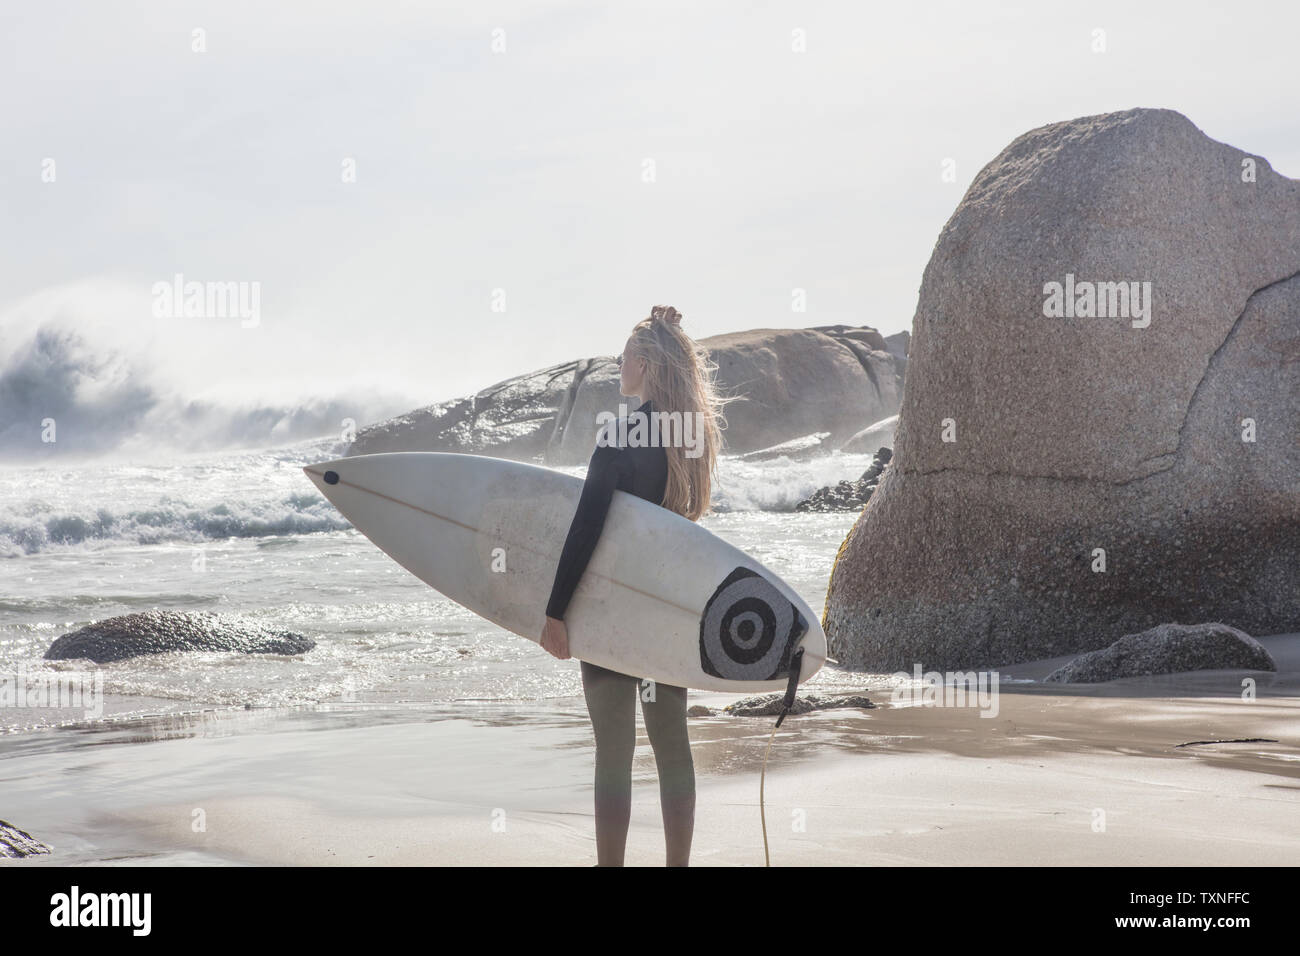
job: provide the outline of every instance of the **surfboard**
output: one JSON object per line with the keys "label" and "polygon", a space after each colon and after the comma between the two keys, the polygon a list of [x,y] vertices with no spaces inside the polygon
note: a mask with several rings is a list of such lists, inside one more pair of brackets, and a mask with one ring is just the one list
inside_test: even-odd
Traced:
{"label": "surfboard", "polygon": [[[745,692],[785,690],[796,650],[802,647],[799,680],[811,678],[826,661],[826,640],[818,618],[794,590],[761,563],[694,522],[644,499],[616,490],[597,546],[565,615],[572,657],[641,679],[690,688]],[[443,595],[505,629],[537,643],[557,565],[582,488],[582,479],[538,466],[482,456],[445,453],[398,452],[346,457],[303,468],[316,487],[357,529],[402,566]]]}

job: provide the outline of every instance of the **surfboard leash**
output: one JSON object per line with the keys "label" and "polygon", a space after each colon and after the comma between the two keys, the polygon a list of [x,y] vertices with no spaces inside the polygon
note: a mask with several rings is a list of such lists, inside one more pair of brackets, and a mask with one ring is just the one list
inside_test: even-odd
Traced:
{"label": "surfboard leash", "polygon": [[765,771],[771,747],[776,731],[792,708],[795,702],[804,651],[800,646],[791,659],[789,679],[781,710],[770,735],[765,754],[760,779],[760,816],[763,836],[765,859],[765,866],[770,867],[769,845],[766,831],[764,791],[765,783]]}

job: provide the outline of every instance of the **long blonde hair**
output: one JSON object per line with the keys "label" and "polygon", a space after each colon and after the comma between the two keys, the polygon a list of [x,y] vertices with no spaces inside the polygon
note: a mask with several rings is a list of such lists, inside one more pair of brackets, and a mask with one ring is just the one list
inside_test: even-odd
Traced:
{"label": "long blonde hair", "polygon": [[682,316],[672,306],[654,306],[650,317],[636,324],[630,338],[631,349],[647,362],[643,390],[654,411],[668,413],[681,412],[684,426],[688,415],[694,417],[696,412],[702,426],[703,450],[699,457],[689,457],[680,443],[667,443],[665,448],[668,470],[663,506],[694,521],[709,512],[712,480],[722,442],[721,433],[726,424],[722,409],[730,399],[718,395],[714,376],[718,368],[711,360],[707,349],[700,346],[683,331],[680,324]]}

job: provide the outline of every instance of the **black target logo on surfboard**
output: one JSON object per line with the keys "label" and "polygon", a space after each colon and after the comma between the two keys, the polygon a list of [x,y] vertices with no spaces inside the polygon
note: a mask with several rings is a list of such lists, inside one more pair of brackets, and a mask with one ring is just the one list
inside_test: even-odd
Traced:
{"label": "black target logo on surfboard", "polygon": [[706,674],[729,680],[746,681],[765,681],[788,676],[791,656],[807,629],[807,623],[794,605],[768,580],[750,569],[738,567],[720,584],[707,603],[700,623],[700,643],[701,665]]}

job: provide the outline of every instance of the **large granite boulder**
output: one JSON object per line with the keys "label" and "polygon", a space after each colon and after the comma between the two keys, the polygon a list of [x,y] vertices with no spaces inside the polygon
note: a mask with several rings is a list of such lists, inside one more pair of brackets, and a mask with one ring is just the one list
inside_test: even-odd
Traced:
{"label": "large granite boulder", "polygon": [[[908,357],[908,377],[892,465],[841,549],[829,587],[824,621],[833,655],[847,665],[873,670],[989,667],[1093,650],[1166,620],[1216,620],[1258,634],[1300,629],[1300,184],[1274,172],[1265,159],[1205,137],[1185,116],[1169,110],[1137,109],[1042,126],[1018,138],[980,172],[941,234],[923,278]],[[1125,315],[1118,287],[1086,287],[1100,283],[1143,283]]]}
{"label": "large granite boulder", "polygon": [[[741,399],[729,405],[724,439],[728,453],[743,453],[763,449],[815,433],[828,433],[827,448],[836,446],[867,425],[898,411],[908,342],[898,334],[886,340],[876,330],[839,325],[809,329],[754,330],[701,339],[719,368],[718,383],[723,392]],[[596,357],[558,365],[499,383],[472,396],[430,406],[362,429],[347,453],[353,455],[392,451],[456,451],[564,465],[586,463],[594,446],[599,412],[619,412],[619,373],[612,357]]]}

